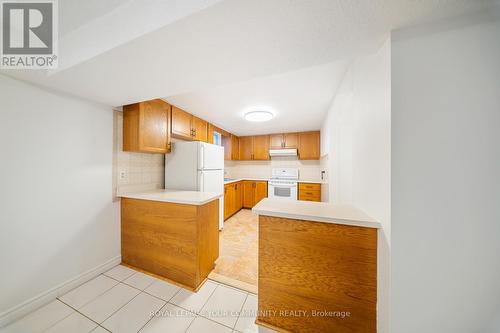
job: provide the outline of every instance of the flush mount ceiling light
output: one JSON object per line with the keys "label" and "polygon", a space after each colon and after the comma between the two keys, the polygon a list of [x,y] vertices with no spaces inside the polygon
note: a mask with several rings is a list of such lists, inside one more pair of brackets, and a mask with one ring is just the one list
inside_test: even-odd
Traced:
{"label": "flush mount ceiling light", "polygon": [[244,119],[248,121],[255,122],[263,122],[271,120],[274,116],[273,112],[260,110],[261,111],[251,111],[244,114]]}

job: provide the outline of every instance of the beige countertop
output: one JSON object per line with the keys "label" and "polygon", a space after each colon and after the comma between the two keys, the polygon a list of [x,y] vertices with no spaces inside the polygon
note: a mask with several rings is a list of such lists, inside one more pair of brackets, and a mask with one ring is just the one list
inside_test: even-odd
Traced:
{"label": "beige countertop", "polygon": [[[240,181],[246,180],[255,181],[270,181],[270,179],[268,178],[250,178],[247,177],[243,178],[230,178],[230,180],[224,181],[224,185],[234,183]],[[320,180],[307,180],[299,179],[298,182],[301,183],[312,183],[323,184],[327,184],[327,182]]]}
{"label": "beige countertop", "polygon": [[123,198],[127,198],[144,200],[157,201],[163,202],[184,204],[193,205],[203,205],[211,201],[219,198],[224,195],[211,192],[186,191],[178,190],[174,190],[162,189],[160,190],[154,190],[121,194],[119,196]]}
{"label": "beige countertop", "polygon": [[253,207],[252,212],[256,214],[261,215],[311,221],[327,223],[331,223],[356,226],[372,228],[381,228],[380,223],[367,215],[362,211],[350,205],[339,205],[321,202],[297,201],[287,199],[271,198],[264,198],[257,205]]}

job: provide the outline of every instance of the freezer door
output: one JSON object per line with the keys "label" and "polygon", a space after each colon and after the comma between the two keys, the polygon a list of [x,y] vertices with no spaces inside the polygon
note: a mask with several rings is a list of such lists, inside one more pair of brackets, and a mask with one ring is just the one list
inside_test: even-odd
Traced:
{"label": "freezer door", "polygon": [[220,169],[220,170],[224,169],[224,147],[206,143],[200,143],[199,147],[198,170],[213,170]]}

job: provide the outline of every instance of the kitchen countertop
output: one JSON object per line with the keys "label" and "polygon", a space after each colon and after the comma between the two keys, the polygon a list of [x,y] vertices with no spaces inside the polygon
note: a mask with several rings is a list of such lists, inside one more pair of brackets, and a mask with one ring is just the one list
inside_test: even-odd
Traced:
{"label": "kitchen countertop", "polygon": [[253,213],[261,215],[319,222],[340,224],[372,228],[381,228],[381,223],[370,217],[360,210],[350,205],[339,205],[321,202],[297,201],[287,199],[271,198],[264,198],[252,210]]}
{"label": "kitchen countertop", "polygon": [[[250,178],[246,177],[244,178],[231,178],[231,180],[224,181],[224,185],[229,184],[237,182],[246,180],[255,181],[270,181],[270,179],[268,178]],[[327,184],[327,182],[319,180],[305,180],[299,179],[298,182],[301,183],[312,183],[323,184]]]}
{"label": "kitchen countertop", "polygon": [[154,190],[122,194],[118,195],[123,198],[127,198],[144,200],[157,201],[163,202],[184,204],[193,205],[203,205],[211,201],[219,198],[224,195],[212,192],[185,191],[179,190],[175,190],[161,189],[159,190]]}

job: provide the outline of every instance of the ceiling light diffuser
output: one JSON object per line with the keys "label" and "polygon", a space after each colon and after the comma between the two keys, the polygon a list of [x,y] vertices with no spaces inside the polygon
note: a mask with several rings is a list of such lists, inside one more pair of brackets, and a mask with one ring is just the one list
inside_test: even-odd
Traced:
{"label": "ceiling light diffuser", "polygon": [[252,112],[248,112],[244,115],[244,119],[248,121],[255,122],[263,122],[271,120],[274,116],[272,112],[268,111],[250,111]]}

